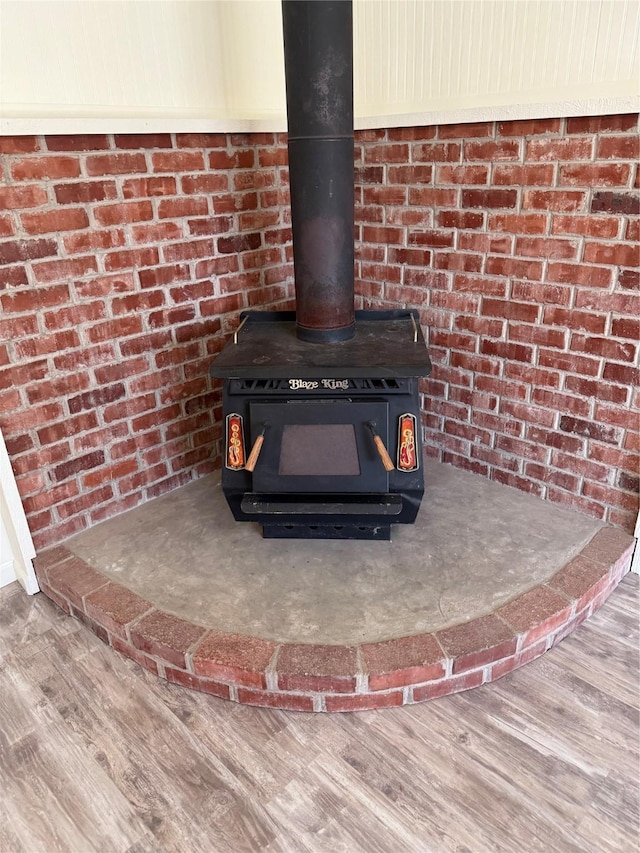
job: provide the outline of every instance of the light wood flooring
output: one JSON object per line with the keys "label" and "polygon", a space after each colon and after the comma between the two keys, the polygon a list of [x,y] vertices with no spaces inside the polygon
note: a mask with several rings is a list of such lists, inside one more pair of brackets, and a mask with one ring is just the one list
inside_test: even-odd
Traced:
{"label": "light wood flooring", "polygon": [[78,853],[247,852],[320,853],[633,853],[638,850],[639,762],[638,678],[638,576],[627,576],[598,614],[540,660],[488,686],[429,703],[393,710],[342,715],[295,714],[240,706],[165,683],[114,652],[42,595],[28,598],[15,583],[0,591],[0,853]]}

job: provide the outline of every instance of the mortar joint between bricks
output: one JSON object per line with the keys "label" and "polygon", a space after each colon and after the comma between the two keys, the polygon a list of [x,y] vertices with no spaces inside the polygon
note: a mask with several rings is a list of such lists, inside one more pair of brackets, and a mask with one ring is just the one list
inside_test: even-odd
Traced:
{"label": "mortar joint between bricks", "polygon": [[313,704],[313,712],[322,712],[326,711],[325,695],[321,694],[312,694]]}
{"label": "mortar joint between bricks", "polygon": [[267,666],[264,671],[266,682],[266,686],[268,690],[277,691],[278,689],[277,663],[282,645],[277,645]]}
{"label": "mortar joint between bricks", "polygon": [[603,602],[599,600],[601,595],[599,595],[591,599],[586,609],[588,614],[587,618],[590,618],[600,607]]}
{"label": "mortar joint between bricks", "polygon": [[194,642],[185,653],[185,667],[186,671],[195,674],[193,662],[193,656],[199,645],[206,634],[194,641]]}
{"label": "mortar joint between bricks", "polygon": [[360,645],[356,649],[356,654],[357,668],[355,680],[356,684],[355,689],[356,693],[369,693],[369,676],[365,669]]}
{"label": "mortar joint between bricks", "polygon": [[439,648],[442,653],[442,659],[444,662],[444,668],[445,670],[444,677],[450,677],[452,674],[453,662],[453,658],[450,658],[448,654],[436,633],[431,634],[436,641]]}
{"label": "mortar joint between bricks", "polygon": [[99,590],[102,589],[110,582],[108,578],[105,577],[104,583],[92,590],[81,597],[82,605],[82,609],[86,615],[86,598],[90,595]]}
{"label": "mortar joint between bricks", "polygon": [[131,629],[136,627],[139,622],[144,618],[154,612],[156,609],[153,605],[149,605],[151,606],[145,611],[126,624],[125,629],[125,636],[128,642],[135,648],[131,635]]}

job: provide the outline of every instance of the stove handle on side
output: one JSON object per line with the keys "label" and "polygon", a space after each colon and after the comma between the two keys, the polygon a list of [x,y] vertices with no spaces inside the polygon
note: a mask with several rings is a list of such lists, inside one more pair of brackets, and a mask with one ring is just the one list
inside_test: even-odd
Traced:
{"label": "stove handle on side", "polygon": [[384,467],[387,472],[394,470],[395,466],[387,450],[381,437],[376,432],[374,422],[368,421],[366,425],[372,434],[375,446]]}
{"label": "stove handle on side", "polygon": [[253,445],[245,466],[245,470],[253,473],[264,442],[265,433],[269,426],[268,422],[263,422],[261,432],[257,437]]}

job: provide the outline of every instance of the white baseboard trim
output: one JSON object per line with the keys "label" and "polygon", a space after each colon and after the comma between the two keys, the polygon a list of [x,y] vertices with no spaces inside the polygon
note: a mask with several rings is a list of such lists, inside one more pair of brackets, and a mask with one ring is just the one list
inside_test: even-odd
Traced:
{"label": "white baseboard trim", "polygon": [[[12,574],[11,580],[17,579],[29,595],[40,591],[32,562],[35,555],[35,550],[3,437],[0,430],[0,518],[2,549],[0,568],[2,571],[1,578],[8,577]],[[13,569],[9,570],[6,565],[10,562]]]}
{"label": "white baseboard trim", "polygon": [[0,588],[4,587],[17,580],[14,562],[13,559],[0,564]]}

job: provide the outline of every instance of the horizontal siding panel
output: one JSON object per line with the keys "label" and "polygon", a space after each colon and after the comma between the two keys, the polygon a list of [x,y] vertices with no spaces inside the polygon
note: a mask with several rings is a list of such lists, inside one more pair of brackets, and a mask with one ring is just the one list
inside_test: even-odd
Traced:
{"label": "horizontal siding panel", "polygon": [[[93,3],[3,0],[0,36],[0,133],[52,132],[52,124],[78,133],[84,120],[88,130],[233,130],[286,129],[280,0],[244,0],[204,2],[193,0]],[[411,0],[354,0],[355,99],[357,127],[426,121],[473,120],[632,111],[638,107],[640,5],[634,0],[459,0],[455,3]]]}

